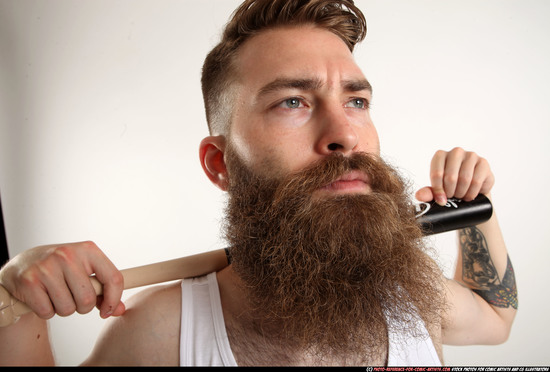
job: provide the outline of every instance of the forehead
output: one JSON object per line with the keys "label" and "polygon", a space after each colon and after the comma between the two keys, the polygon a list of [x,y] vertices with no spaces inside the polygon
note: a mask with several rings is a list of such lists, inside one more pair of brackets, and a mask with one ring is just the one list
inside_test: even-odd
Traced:
{"label": "forehead", "polygon": [[245,42],[241,47],[237,55],[236,64],[238,79],[244,87],[257,90],[269,83],[278,79],[304,79],[311,78],[319,81],[323,85],[341,85],[341,81],[364,80],[364,76],[354,59],[352,54],[345,43],[336,35],[329,31],[308,25],[291,27],[280,27],[263,31]]}

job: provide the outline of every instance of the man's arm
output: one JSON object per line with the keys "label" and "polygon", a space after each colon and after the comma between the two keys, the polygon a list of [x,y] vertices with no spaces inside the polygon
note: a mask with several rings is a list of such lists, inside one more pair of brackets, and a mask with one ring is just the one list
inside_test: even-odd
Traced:
{"label": "man's arm", "polygon": [[[459,345],[474,344],[497,344],[505,341],[508,337],[518,304],[514,272],[495,213],[490,220],[477,226],[459,231],[459,250],[457,267],[453,280],[445,280],[446,311],[443,318],[442,331],[442,343]],[[446,204],[447,198],[454,197],[466,200],[473,200],[480,192],[490,198],[490,193],[494,183],[494,177],[487,161],[474,153],[456,148],[448,152],[438,151],[432,159],[430,175],[432,186],[420,189],[417,193],[418,200],[427,201],[434,199],[440,204]]]}
{"label": "man's arm", "polygon": [[0,366],[50,366],[54,365],[54,359],[50,344],[47,321],[38,318],[35,314],[31,313],[23,316],[13,325],[6,327],[0,328]]}
{"label": "man's arm", "polygon": [[497,344],[507,341],[518,306],[517,290],[513,268],[495,215],[488,222],[481,225],[459,231],[459,254],[454,279],[447,282],[447,297],[449,305],[449,311],[443,329],[443,342],[447,344],[461,345],[468,344]]}

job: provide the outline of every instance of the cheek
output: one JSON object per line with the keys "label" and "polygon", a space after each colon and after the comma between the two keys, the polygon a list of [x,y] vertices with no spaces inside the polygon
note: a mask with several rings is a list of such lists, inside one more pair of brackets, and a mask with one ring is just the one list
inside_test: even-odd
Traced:
{"label": "cheek", "polygon": [[380,154],[380,144],[379,137],[377,131],[371,121],[369,124],[359,130],[360,142],[358,150],[366,152]]}
{"label": "cheek", "polygon": [[314,146],[314,136],[304,128],[295,128],[293,129],[279,130],[276,134],[272,133],[269,137],[269,142],[264,144],[260,151],[263,158],[264,169],[270,169],[265,167],[271,167],[276,170],[285,174],[300,170],[309,165],[312,161],[316,160],[316,155],[313,150]]}
{"label": "cheek", "polygon": [[300,168],[301,164],[300,152],[296,152],[296,146],[287,146],[283,143],[272,143],[261,148],[258,148],[251,165],[255,169],[266,176],[275,177],[280,177]]}
{"label": "cheek", "polygon": [[242,158],[245,163],[250,169],[267,178],[279,178],[287,175],[292,172],[300,170],[311,163],[312,159],[307,156],[308,153],[306,148],[297,144],[292,138],[281,138],[279,137],[263,144],[257,143],[257,146],[248,146],[245,152],[238,151],[242,154]]}
{"label": "cheek", "polygon": [[267,175],[266,171],[280,163],[278,151],[278,146],[275,139],[271,141],[266,141],[265,133],[260,129],[246,133],[240,132],[238,135],[234,133],[230,137],[229,142],[232,150],[235,154],[246,167],[255,172],[260,172],[261,175]]}
{"label": "cheek", "polygon": [[300,169],[308,161],[307,157],[311,152],[311,147],[309,135],[302,130],[296,128],[281,126],[277,127],[259,126],[250,126],[258,129],[254,130],[249,130],[238,135],[234,135],[230,138],[235,150],[244,163],[252,169],[273,174],[278,173],[286,173],[289,171]]}
{"label": "cheek", "polygon": [[377,134],[375,130],[374,133],[371,133],[368,138],[367,145],[367,152],[375,152],[376,154],[380,154],[380,144],[378,135]]}

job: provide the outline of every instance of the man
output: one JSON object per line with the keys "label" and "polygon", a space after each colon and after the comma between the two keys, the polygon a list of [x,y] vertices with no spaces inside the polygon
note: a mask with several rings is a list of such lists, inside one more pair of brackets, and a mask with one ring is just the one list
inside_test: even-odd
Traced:
{"label": "man", "polygon": [[[245,1],[226,28],[222,41],[208,56],[203,67],[203,91],[210,134],[200,144],[200,160],[207,177],[229,195],[224,228],[234,262],[220,272],[174,284],[148,289],[121,304],[122,278],[120,273],[92,242],[39,247],[20,254],[0,271],[0,283],[37,313],[23,316],[16,324],[0,330],[0,360],[5,364],[53,364],[45,320],[55,315],[90,312],[97,302],[88,278],[93,273],[104,285],[104,295],[97,305],[103,318],[113,316],[85,365],[349,365],[442,364],[441,344],[495,344],[507,339],[517,306],[514,275],[495,215],[483,225],[459,231],[461,251],[454,280],[446,280],[426,253],[404,183],[396,172],[380,159],[380,143],[368,111],[373,89],[351,55],[355,44],[363,39],[366,28],[363,14],[349,1],[268,1]],[[487,161],[475,154],[457,148],[436,153],[431,164],[431,185],[416,192],[418,200],[445,203],[450,196],[470,200],[480,193],[489,195],[495,181]]]}

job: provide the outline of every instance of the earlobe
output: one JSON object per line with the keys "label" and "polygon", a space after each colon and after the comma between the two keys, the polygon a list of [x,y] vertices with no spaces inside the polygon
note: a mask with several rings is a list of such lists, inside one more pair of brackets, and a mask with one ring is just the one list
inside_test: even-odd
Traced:
{"label": "earlobe", "polygon": [[199,154],[202,167],[205,173],[212,183],[213,183],[222,190],[226,191],[228,187],[227,169],[224,158],[225,144],[225,136],[210,136],[203,139],[200,144]]}

